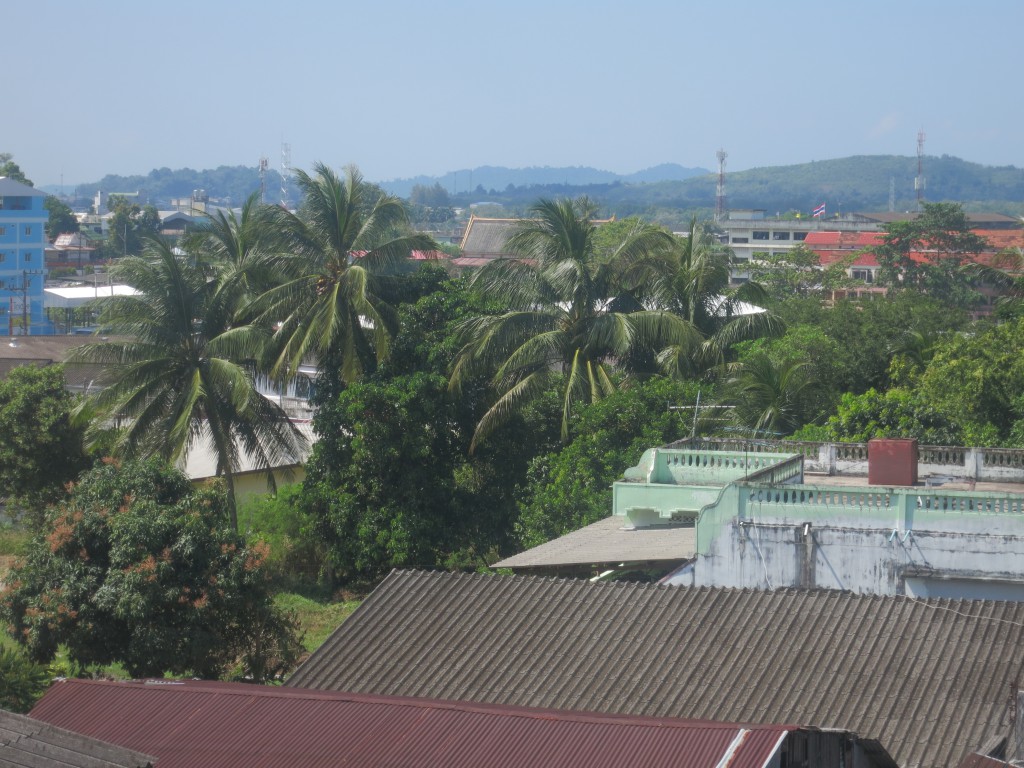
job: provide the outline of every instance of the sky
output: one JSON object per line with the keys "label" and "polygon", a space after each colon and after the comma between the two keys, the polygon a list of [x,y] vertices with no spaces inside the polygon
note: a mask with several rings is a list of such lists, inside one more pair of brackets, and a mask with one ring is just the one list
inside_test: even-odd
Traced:
{"label": "sky", "polygon": [[257,165],[261,156],[280,169],[284,143],[289,144],[291,167],[355,164],[373,182],[481,167],[585,166],[627,174],[665,162],[715,169],[717,149],[727,150],[729,171],[862,155],[916,155],[918,131],[926,132],[925,155],[951,155],[982,164],[1024,166],[1024,106],[1019,82],[1024,5],[1020,0],[803,2],[751,0],[512,1],[330,0],[128,2],[123,0],[4,0],[6,100],[0,142],[36,185],[63,184],[67,189],[112,174],[147,174],[151,169]]}

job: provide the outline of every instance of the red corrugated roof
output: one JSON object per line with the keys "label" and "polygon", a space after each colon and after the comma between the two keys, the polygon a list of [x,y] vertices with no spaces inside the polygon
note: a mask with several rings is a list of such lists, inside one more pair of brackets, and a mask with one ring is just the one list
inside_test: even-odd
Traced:
{"label": "red corrugated roof", "polygon": [[[822,266],[828,266],[855,253],[860,250],[869,249],[881,244],[884,234],[880,232],[860,232],[812,231],[807,234],[804,244],[818,255]],[[993,250],[980,253],[973,260],[979,263],[991,265],[1000,263],[995,254],[1000,251],[1024,247],[1024,230],[976,230],[975,234],[985,238],[990,244]],[[876,256],[869,251],[858,255],[851,265],[875,267],[879,266]],[[920,263],[930,261],[928,253],[915,251],[910,254],[911,259]]]}
{"label": "red corrugated roof", "polygon": [[533,708],[198,681],[153,683],[70,680],[55,683],[30,714],[38,720],[157,756],[159,768],[294,766],[414,766],[560,766],[713,766],[727,762],[731,768],[762,768],[793,727],[777,725],[743,725],[678,719],[594,714]]}

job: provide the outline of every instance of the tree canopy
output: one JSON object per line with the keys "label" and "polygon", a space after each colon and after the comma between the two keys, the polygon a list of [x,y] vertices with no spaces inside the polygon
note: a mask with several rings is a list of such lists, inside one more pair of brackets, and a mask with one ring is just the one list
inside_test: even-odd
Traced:
{"label": "tree canopy", "polygon": [[137,464],[103,464],[84,475],[65,500],[48,511],[46,525],[33,540],[25,559],[10,572],[9,587],[0,598],[0,610],[13,636],[37,662],[50,662],[62,644],[75,664],[83,668],[120,661],[133,677],[161,676],[165,673],[218,677],[237,664],[262,681],[295,664],[299,648],[291,621],[273,608],[262,564],[264,553],[247,547],[227,522],[226,497],[216,491],[196,491],[182,474],[153,462]]}
{"label": "tree canopy", "polygon": [[280,407],[260,394],[255,385],[253,363],[261,358],[269,333],[254,325],[235,325],[236,295],[173,251],[164,241],[150,240],[145,256],[122,259],[114,270],[118,278],[140,292],[133,296],[114,296],[104,302],[99,322],[123,339],[87,345],[76,350],[74,359],[104,364],[109,371],[110,383],[90,398],[88,405],[99,412],[89,431],[94,440],[106,431],[104,418],[128,420],[118,432],[114,445],[115,454],[133,458],[156,456],[175,463],[202,441],[211,442],[217,459],[216,471],[227,479],[232,520],[235,524],[233,478],[244,455],[252,466],[265,472],[269,485],[273,488],[273,466],[293,463],[302,453],[303,440]]}
{"label": "tree canopy", "polygon": [[20,499],[29,509],[37,509],[62,494],[64,484],[74,479],[89,463],[84,447],[84,428],[72,422],[71,413],[76,405],[75,398],[66,390],[63,366],[56,365],[43,367],[23,366],[15,368],[0,384],[0,431],[5,437],[0,443],[0,484],[9,500]]}
{"label": "tree canopy", "polygon": [[523,220],[506,244],[520,258],[496,260],[480,269],[471,286],[507,311],[471,318],[463,327],[465,342],[450,379],[456,393],[464,381],[484,371],[490,372],[497,399],[480,421],[474,441],[475,446],[561,375],[562,438],[567,440],[572,407],[579,402],[594,402],[616,390],[612,370],[638,349],[655,350],[671,345],[691,346],[697,334],[682,318],[667,311],[643,309],[622,279],[629,266],[675,246],[672,236],[663,230],[637,221],[608,254],[596,248],[595,206],[586,197],[573,200],[541,200],[532,209],[535,218]]}

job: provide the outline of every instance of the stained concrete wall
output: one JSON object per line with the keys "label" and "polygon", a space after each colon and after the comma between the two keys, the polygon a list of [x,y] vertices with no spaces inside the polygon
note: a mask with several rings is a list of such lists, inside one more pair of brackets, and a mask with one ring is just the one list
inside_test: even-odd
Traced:
{"label": "stained concrete wall", "polygon": [[882,595],[904,594],[1024,600],[1024,497],[1014,494],[958,492],[930,493],[924,489],[890,488],[857,489],[802,485],[775,487],[736,482],[725,488],[717,501],[703,508],[697,520],[697,559],[692,573],[694,585],[750,588],[819,587]]}

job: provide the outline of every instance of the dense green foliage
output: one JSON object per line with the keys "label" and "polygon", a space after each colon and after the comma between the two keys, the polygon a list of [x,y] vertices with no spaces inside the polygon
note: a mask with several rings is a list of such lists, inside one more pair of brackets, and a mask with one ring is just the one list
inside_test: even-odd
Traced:
{"label": "dense green foliage", "polygon": [[123,258],[116,268],[117,278],[137,289],[137,295],[113,297],[105,301],[99,322],[124,338],[84,346],[75,351],[74,359],[104,365],[112,380],[85,404],[99,413],[89,428],[92,438],[107,437],[106,419],[117,417],[129,419],[116,434],[113,451],[128,458],[156,456],[175,463],[203,439],[212,443],[217,472],[226,476],[232,521],[236,526],[233,478],[245,456],[252,467],[264,472],[272,489],[272,468],[299,455],[303,440],[278,406],[257,391],[249,362],[261,357],[269,334],[261,327],[234,323],[240,295],[231,281],[209,280],[204,270],[175,255],[167,243],[151,239],[144,257]]}
{"label": "dense green foliage", "polygon": [[108,206],[111,214],[108,225],[110,234],[103,246],[103,257],[108,259],[131,255],[138,255],[142,252],[145,242],[158,234],[160,221],[156,207],[149,205],[141,206],[122,196],[111,196]]}
{"label": "dense green foliage", "polygon": [[518,528],[523,547],[533,546],[607,517],[611,509],[610,484],[620,477],[625,469],[636,464],[645,449],[688,436],[690,429],[687,412],[670,410],[670,406],[692,405],[696,401],[697,385],[693,383],[675,383],[661,378],[620,390],[602,400],[580,410],[573,420],[572,429],[573,439],[565,446],[537,457],[531,462],[525,484]]}
{"label": "dense green foliage", "polygon": [[60,234],[75,233],[79,232],[79,224],[71,208],[51,194],[44,200],[44,207],[48,214],[48,218],[45,227],[45,232],[48,239],[54,241]]}
{"label": "dense green foliage", "polygon": [[50,677],[45,666],[32,662],[21,650],[0,646],[0,709],[21,713],[27,713],[46,690]]}
{"label": "dense green foliage", "polygon": [[975,256],[989,247],[985,239],[971,231],[971,225],[961,206],[948,203],[925,203],[921,215],[917,218],[890,223],[876,252],[881,269],[880,280],[894,287],[918,290],[948,305],[966,307],[976,304],[980,297],[972,288],[969,274],[964,268]]}
{"label": "dense green foliage", "polygon": [[[317,409],[315,426],[320,438],[313,451],[299,503],[319,540],[327,544],[332,577],[342,581],[372,578],[397,565],[431,567],[460,564],[482,564],[492,550],[508,550],[515,516],[514,490],[531,456],[555,439],[526,414],[509,423],[499,444],[487,444],[470,456],[468,449],[475,425],[486,402],[483,381],[468,381],[460,398],[449,393],[445,374],[458,349],[456,328],[473,311],[474,301],[461,282],[446,282],[441,272],[427,269],[410,279],[408,300],[416,302],[402,306],[400,327],[389,356],[373,374],[348,387]],[[548,432],[558,427],[548,419]]]}
{"label": "dense green foliage", "polygon": [[32,181],[26,177],[19,165],[14,161],[12,153],[0,153],[0,177],[5,177],[10,179],[30,186],[34,186]]}
{"label": "dense green foliage", "polygon": [[62,366],[35,367],[23,366],[14,369],[0,384],[0,433],[4,436],[0,444],[0,487],[9,500],[19,499],[30,508],[37,508],[42,504],[57,497],[62,491],[64,484],[74,479],[89,463],[83,445],[83,429],[72,423],[70,416],[76,400],[67,392]]}
{"label": "dense green foliage", "polygon": [[472,288],[506,309],[502,312],[473,316],[461,327],[465,343],[452,371],[452,388],[457,394],[464,382],[482,374],[490,376],[496,399],[478,423],[473,445],[478,444],[559,380],[562,409],[561,439],[567,440],[572,409],[581,402],[595,402],[615,391],[614,372],[642,354],[672,346],[684,357],[697,345],[699,335],[692,322],[672,311],[648,310],[636,299],[636,281],[623,276],[676,247],[675,239],[664,230],[636,221],[611,249],[599,247],[592,203],[585,198],[557,201],[541,200],[532,208],[533,218],[522,221],[505,246],[522,258],[496,260],[481,268],[473,277]]}
{"label": "dense green foliage", "polygon": [[81,667],[121,662],[132,676],[160,676],[165,672],[217,678],[236,665],[255,679],[264,681],[294,664],[299,646],[289,619],[275,609],[269,597],[261,550],[248,548],[229,525],[224,495],[214,491],[196,491],[182,474],[154,463],[117,465],[108,463],[86,473],[65,500],[48,512],[45,528],[35,537],[24,560],[9,573],[10,585],[0,599],[0,609],[9,631],[38,663],[53,660],[59,644],[66,646],[70,660]]}
{"label": "dense green foliage", "polygon": [[357,168],[349,167],[341,178],[327,165],[316,164],[314,174],[297,171],[297,181],[305,197],[297,215],[283,209],[268,209],[270,223],[285,254],[278,266],[282,280],[259,297],[255,303],[261,317],[276,325],[274,373],[291,376],[308,357],[318,361],[323,386],[352,382],[386,356],[394,329],[394,313],[384,296],[386,277],[399,271],[413,250],[434,250],[433,238],[409,230],[407,212],[400,201],[364,181]]}

